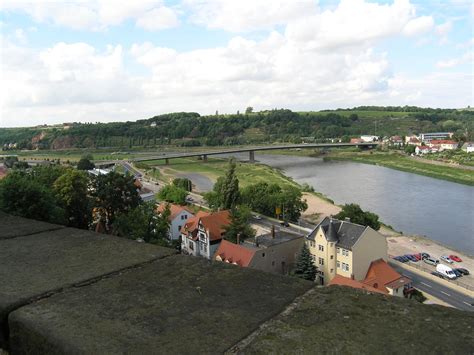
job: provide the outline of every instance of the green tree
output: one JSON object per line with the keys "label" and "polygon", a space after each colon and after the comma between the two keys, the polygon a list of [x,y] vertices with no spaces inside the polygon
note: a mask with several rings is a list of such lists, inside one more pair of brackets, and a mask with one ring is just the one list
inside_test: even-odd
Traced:
{"label": "green tree", "polygon": [[231,212],[230,217],[231,223],[225,227],[225,239],[234,243],[237,243],[237,236],[239,235],[240,242],[246,239],[255,237],[255,230],[250,227],[249,222],[251,216],[251,212],[249,208],[245,206],[240,206],[235,208]]}
{"label": "green tree", "polygon": [[65,211],[59,205],[52,190],[33,178],[31,174],[28,174],[21,171],[14,171],[0,181],[0,209],[8,213],[28,218],[61,224],[65,224]]}
{"label": "green tree", "polygon": [[414,154],[415,152],[416,147],[413,145],[406,145],[404,149],[404,151],[408,154]]}
{"label": "green tree", "polygon": [[175,178],[173,181],[173,185],[177,187],[179,187],[186,191],[191,192],[192,190],[192,183],[190,179],[186,178]]}
{"label": "green tree", "polygon": [[79,228],[87,229],[92,216],[92,211],[88,194],[88,186],[90,181],[87,173],[73,169],[70,169],[54,181],[54,190],[65,210],[68,226]]}
{"label": "green tree", "polygon": [[102,215],[101,217],[107,221],[107,225],[110,226],[114,221],[116,214],[129,211],[138,206],[141,200],[134,182],[134,178],[132,176],[119,174],[114,172],[111,172],[105,175],[99,175],[92,180],[92,192],[93,204]]}
{"label": "green tree", "polygon": [[158,194],[159,199],[164,200],[164,201],[181,205],[185,205],[186,203],[187,191],[179,187],[172,185],[167,185],[160,190]]}
{"label": "green tree", "polygon": [[122,212],[118,214],[113,224],[114,234],[133,239],[140,239],[150,243],[167,244],[167,239],[169,228],[169,223],[168,219],[170,214],[169,206],[164,212],[160,214],[157,213],[155,203],[151,202],[145,202],[127,212]]}
{"label": "green tree", "polygon": [[297,259],[296,267],[294,273],[298,277],[307,280],[314,281],[316,277],[316,267],[313,262],[310,253],[309,249],[305,243],[304,243],[301,251]]}
{"label": "green tree", "polygon": [[84,155],[86,156],[82,156],[77,165],[77,169],[80,170],[91,170],[95,168],[95,164],[91,161],[93,159],[92,155]]}
{"label": "green tree", "polygon": [[369,226],[375,230],[379,230],[381,225],[379,221],[379,217],[375,214],[370,212],[365,212],[361,209],[359,205],[355,204],[347,204],[342,207],[341,211],[334,217],[340,220],[344,220],[346,218],[350,218],[351,222],[365,226]]}
{"label": "green tree", "polygon": [[250,106],[246,108],[245,113],[245,114],[249,114],[253,112],[253,107],[250,107]]}
{"label": "green tree", "polygon": [[207,193],[204,197],[208,203],[211,208],[216,209],[222,208],[223,209],[231,209],[238,205],[240,199],[239,182],[235,172],[236,168],[236,164],[234,159],[230,159],[228,168],[224,177],[219,177],[214,185],[212,192]]}

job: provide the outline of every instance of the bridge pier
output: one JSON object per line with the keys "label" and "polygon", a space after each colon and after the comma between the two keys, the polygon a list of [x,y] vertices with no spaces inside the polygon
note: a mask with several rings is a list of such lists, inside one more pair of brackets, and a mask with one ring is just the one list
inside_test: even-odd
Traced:
{"label": "bridge pier", "polygon": [[249,162],[253,163],[254,161],[255,163],[255,152],[253,151],[249,151]]}
{"label": "bridge pier", "polygon": [[202,155],[202,158],[203,162],[207,162],[208,160],[208,159],[207,155]]}
{"label": "bridge pier", "polygon": [[168,165],[169,165],[169,159],[167,158],[165,158],[165,164]]}

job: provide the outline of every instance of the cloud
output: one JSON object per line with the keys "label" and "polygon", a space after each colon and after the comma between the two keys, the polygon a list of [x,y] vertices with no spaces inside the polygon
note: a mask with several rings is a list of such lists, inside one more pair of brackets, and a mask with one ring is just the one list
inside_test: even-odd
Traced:
{"label": "cloud", "polygon": [[29,2],[10,0],[4,0],[0,6],[0,10],[7,11],[18,11],[26,13],[31,16],[34,21],[38,23],[51,23],[58,26],[74,29],[74,30],[101,31],[113,26],[118,25],[129,19],[135,20],[136,25],[145,29],[154,31],[177,26],[179,22],[177,18],[177,14],[173,8],[163,5],[163,0],[127,1],[101,0],[96,0],[69,2],[65,2],[58,0],[54,0],[46,2]]}
{"label": "cloud", "polygon": [[432,29],[434,25],[434,21],[432,17],[430,16],[422,16],[409,21],[404,27],[403,30],[403,34],[407,35],[408,36],[415,36],[426,33]]}
{"label": "cloud", "polygon": [[474,59],[474,51],[469,51],[465,53],[465,54],[460,57],[456,58],[452,58],[447,60],[438,61],[436,64],[437,68],[441,68],[442,69],[447,68],[451,68],[467,63],[473,63]]}

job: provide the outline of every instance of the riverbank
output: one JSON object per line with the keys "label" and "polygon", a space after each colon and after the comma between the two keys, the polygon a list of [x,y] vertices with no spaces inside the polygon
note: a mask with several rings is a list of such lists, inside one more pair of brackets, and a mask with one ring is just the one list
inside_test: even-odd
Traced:
{"label": "riverbank", "polygon": [[332,152],[324,156],[324,160],[328,161],[333,160],[352,161],[362,163],[382,166],[394,169],[435,178],[449,181],[467,185],[474,186],[474,171],[469,169],[465,169],[457,167],[434,164],[421,161],[412,158],[398,153],[388,152],[376,152],[372,151],[366,152],[344,152]]}

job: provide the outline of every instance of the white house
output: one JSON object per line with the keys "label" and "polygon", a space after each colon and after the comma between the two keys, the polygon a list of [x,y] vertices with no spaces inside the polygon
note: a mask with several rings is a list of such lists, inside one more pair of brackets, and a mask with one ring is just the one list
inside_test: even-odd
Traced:
{"label": "white house", "polygon": [[379,137],[374,135],[363,135],[359,138],[364,142],[371,143],[371,142],[378,141]]}
{"label": "white house", "polygon": [[434,153],[439,151],[439,148],[436,146],[431,147],[427,146],[417,146],[415,149],[415,154],[420,155],[430,153]]}
{"label": "white house", "polygon": [[194,217],[193,213],[186,207],[173,204],[163,203],[159,205],[157,210],[161,215],[169,205],[170,213],[169,220],[170,224],[169,231],[169,240],[178,240],[181,235],[181,229],[186,223],[189,219]]}
{"label": "white house", "polygon": [[461,149],[466,152],[469,153],[474,152],[474,142],[467,142],[465,143],[464,143]]}
{"label": "white house", "polygon": [[231,223],[229,210],[212,213],[200,212],[194,217],[188,220],[181,229],[181,251],[185,254],[204,257],[208,259],[211,259],[216,251],[225,233],[225,227]]}

